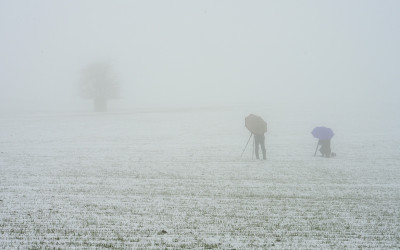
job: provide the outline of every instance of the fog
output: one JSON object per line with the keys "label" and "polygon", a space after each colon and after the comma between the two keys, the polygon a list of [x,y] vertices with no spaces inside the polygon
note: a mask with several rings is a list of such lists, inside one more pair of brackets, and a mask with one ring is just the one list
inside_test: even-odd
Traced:
{"label": "fog", "polygon": [[400,100],[400,0],[246,0],[0,0],[0,249],[65,248],[168,249],[400,249]]}
{"label": "fog", "polygon": [[80,70],[93,63],[107,63],[112,67],[120,85],[120,99],[110,101],[111,110],[116,110],[147,106],[179,107],[235,105],[265,103],[327,103],[330,107],[372,104],[383,110],[397,103],[399,75],[400,18],[398,14],[400,1],[381,1],[0,1],[0,111],[29,110],[91,110],[93,104],[79,95]]}

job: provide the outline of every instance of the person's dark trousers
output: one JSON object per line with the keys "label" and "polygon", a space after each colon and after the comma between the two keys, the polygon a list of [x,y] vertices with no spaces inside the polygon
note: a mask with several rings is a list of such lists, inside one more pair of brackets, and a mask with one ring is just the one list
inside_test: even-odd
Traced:
{"label": "person's dark trousers", "polygon": [[330,157],[331,155],[330,139],[326,140],[319,140],[319,144],[321,145],[320,151],[322,155],[322,156],[326,157]]}
{"label": "person's dark trousers", "polygon": [[265,136],[263,135],[256,135],[256,134],[254,135],[255,141],[255,154],[257,159],[259,159],[259,147],[261,144],[262,155],[263,153],[263,159],[266,160],[266,155],[265,140]]}

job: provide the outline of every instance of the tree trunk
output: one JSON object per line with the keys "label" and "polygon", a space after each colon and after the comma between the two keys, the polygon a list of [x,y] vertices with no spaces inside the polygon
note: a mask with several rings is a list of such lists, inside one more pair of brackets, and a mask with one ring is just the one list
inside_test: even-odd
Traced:
{"label": "tree trunk", "polygon": [[107,110],[107,102],[106,98],[99,97],[94,99],[94,106],[95,112],[106,112]]}

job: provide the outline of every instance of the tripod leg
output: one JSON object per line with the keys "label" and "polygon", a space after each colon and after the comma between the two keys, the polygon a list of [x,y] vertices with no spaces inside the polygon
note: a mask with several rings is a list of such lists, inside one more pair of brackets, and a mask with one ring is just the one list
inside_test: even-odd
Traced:
{"label": "tripod leg", "polygon": [[241,155],[242,158],[244,152],[245,151],[250,140],[253,134],[251,133],[250,137],[249,138],[243,151]]}
{"label": "tripod leg", "polygon": [[315,150],[314,157],[316,156],[317,151],[319,144],[318,142]]}
{"label": "tripod leg", "polygon": [[252,157],[252,161],[254,156],[255,150],[255,139],[253,139],[253,146]]}

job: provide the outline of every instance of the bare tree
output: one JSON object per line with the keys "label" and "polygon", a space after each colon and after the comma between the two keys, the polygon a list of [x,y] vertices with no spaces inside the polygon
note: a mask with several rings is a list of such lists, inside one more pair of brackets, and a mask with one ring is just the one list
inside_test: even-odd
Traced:
{"label": "bare tree", "polygon": [[119,84],[117,80],[116,75],[114,74],[110,65],[106,63],[95,63],[89,65],[81,71],[81,80],[80,84],[81,90],[81,95],[85,98],[94,100],[94,110],[97,112],[103,112],[107,111],[107,103],[108,99],[114,99],[118,98],[119,94]]}

